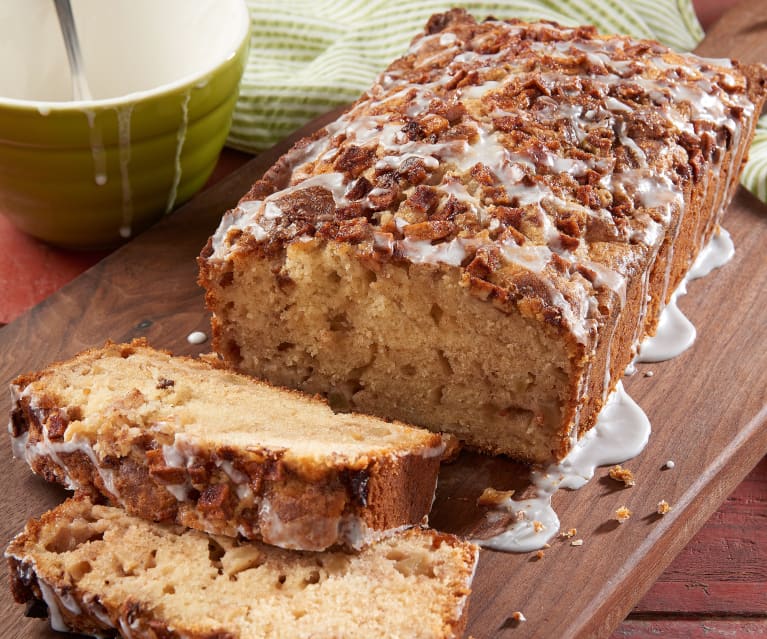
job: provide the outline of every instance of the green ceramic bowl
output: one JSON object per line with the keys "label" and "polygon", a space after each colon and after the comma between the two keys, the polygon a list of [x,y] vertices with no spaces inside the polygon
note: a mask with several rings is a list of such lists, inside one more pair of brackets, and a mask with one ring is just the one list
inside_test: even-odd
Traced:
{"label": "green ceramic bowl", "polygon": [[47,242],[65,247],[88,248],[112,246],[138,233],[191,196],[207,181],[226,138],[247,54],[250,15],[243,0],[72,0],[87,75],[94,100],[72,102],[70,74],[52,0],[1,0],[0,9],[0,96],[0,210],[20,229]]}

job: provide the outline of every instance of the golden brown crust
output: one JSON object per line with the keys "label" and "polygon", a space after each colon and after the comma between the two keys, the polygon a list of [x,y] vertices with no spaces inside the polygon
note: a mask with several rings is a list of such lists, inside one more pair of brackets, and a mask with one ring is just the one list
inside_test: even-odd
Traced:
{"label": "golden brown crust", "polygon": [[[25,456],[33,471],[48,480],[72,487],[97,499],[105,499],[124,507],[128,512],[154,521],[179,524],[213,533],[263,540],[286,547],[317,550],[340,544],[358,547],[393,529],[420,523],[430,510],[439,466],[441,445],[439,435],[423,434],[421,445],[393,453],[374,449],[367,455],[346,458],[342,454],[308,463],[286,462],[284,449],[272,450],[256,443],[243,448],[220,444],[196,445],[183,451],[184,463],[169,463],[175,453],[168,449],[168,441],[149,424],[139,421],[131,422],[130,412],[99,414],[99,435],[94,439],[67,435],[69,423],[83,418],[83,408],[71,405],[53,389],[46,389],[45,381],[56,369],[84,359],[96,361],[114,351],[124,358],[138,352],[152,354],[144,341],[126,345],[107,344],[103,349],[90,349],[69,362],[58,363],[41,372],[19,376],[14,382],[18,397],[12,410],[11,431],[19,453]],[[293,391],[274,390],[274,402],[284,401],[281,392],[309,403],[324,403]],[[173,358],[187,366],[209,370],[211,365],[191,358]],[[245,384],[259,383],[240,376]]]}

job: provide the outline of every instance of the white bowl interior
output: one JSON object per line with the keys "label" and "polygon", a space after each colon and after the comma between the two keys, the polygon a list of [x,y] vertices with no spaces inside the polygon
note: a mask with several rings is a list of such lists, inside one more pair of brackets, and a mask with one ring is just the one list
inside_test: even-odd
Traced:
{"label": "white bowl interior", "polygon": [[[242,0],[71,0],[72,7],[80,41],[88,83],[95,100],[103,100],[154,89],[205,74],[233,54],[249,27],[247,8]],[[73,100],[69,67],[53,0],[0,0],[0,99],[53,102]]]}

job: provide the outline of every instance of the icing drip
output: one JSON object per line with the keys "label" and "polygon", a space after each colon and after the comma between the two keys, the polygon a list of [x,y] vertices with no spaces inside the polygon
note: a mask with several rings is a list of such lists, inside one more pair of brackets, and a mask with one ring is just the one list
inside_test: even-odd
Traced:
{"label": "icing drip", "polygon": [[117,108],[119,155],[119,162],[122,190],[122,219],[119,231],[120,237],[129,238],[132,234],[133,211],[132,192],[130,182],[129,166],[131,155],[131,137],[130,133],[133,105]]}
{"label": "icing drip", "polygon": [[636,361],[640,363],[648,363],[664,361],[680,355],[694,343],[696,336],[696,330],[694,326],[678,307],[677,300],[687,292],[686,280],[683,280],[673,294],[661,314],[657,329],[656,334],[645,338],[641,344],[639,354]]}
{"label": "icing drip", "polygon": [[189,104],[191,96],[191,90],[187,90],[184,95],[181,105],[182,115],[182,121],[177,134],[177,140],[174,161],[174,175],[166,206],[165,213],[169,213],[173,210],[177,197],[177,192],[180,182],[182,174],[181,156],[187,132],[188,124],[188,120]]}
{"label": "icing drip", "polygon": [[[541,548],[559,531],[559,519],[551,504],[551,497],[561,488],[576,489],[586,484],[593,476],[597,466],[620,463],[639,454],[644,448],[649,438],[650,424],[645,414],[624,390],[623,385],[619,382],[599,416],[596,425],[581,438],[563,461],[543,469],[533,470],[531,474],[532,483],[535,489],[535,497],[518,501],[507,499],[498,507],[513,514],[516,519],[505,531],[488,539],[477,539],[473,541],[486,548],[510,552],[527,552]],[[499,517],[497,510],[487,514],[491,519]]]}
{"label": "icing drip", "polygon": [[208,338],[207,334],[201,331],[194,331],[187,336],[187,340],[189,344],[198,345],[203,344]]}
{"label": "icing drip", "polygon": [[696,336],[696,328],[677,306],[678,299],[687,293],[687,282],[703,277],[726,263],[734,256],[734,245],[728,232],[721,227],[710,241],[700,252],[696,260],[686,276],[674,293],[661,314],[656,334],[643,339],[636,361],[642,363],[649,363],[663,361],[673,358],[685,351],[693,344]]}
{"label": "icing drip", "polygon": [[44,580],[40,579],[37,582],[44,601],[47,607],[51,626],[52,629],[59,632],[69,632],[70,629],[64,620],[59,604],[59,599],[54,591]]}
{"label": "icing drip", "polygon": [[723,266],[731,260],[735,252],[734,244],[730,235],[726,229],[720,227],[706,246],[700,252],[693,265],[685,278],[690,281],[704,277],[714,270]]}

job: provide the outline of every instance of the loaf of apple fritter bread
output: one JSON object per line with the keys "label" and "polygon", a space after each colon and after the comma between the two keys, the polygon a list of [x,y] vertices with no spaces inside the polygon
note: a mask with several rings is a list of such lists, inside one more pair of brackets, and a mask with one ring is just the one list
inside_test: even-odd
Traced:
{"label": "loaf of apple fritter bread", "polygon": [[208,639],[269,639],[307,637],[334,639],[360,637],[411,637],[415,639],[453,639],[460,637],[466,621],[467,602],[478,555],[477,547],[452,536],[416,527],[378,542],[356,554],[298,552],[151,522],[127,515],[122,509],[95,505],[85,499],[71,499],[36,520],[32,519],[7,549],[13,595],[18,602],[38,602],[56,630],[69,630],[100,636],[111,636],[115,631],[124,637]]}
{"label": "loaf of apple fritter bread", "polygon": [[733,194],[764,99],[765,67],[679,54],[655,42],[600,35],[591,27],[567,28],[549,23],[477,21],[460,10],[433,16],[411,46],[344,115],[285,154],[224,217],[200,256],[200,281],[213,314],[214,346],[232,366],[283,385],[325,394],[340,405],[454,434],[474,448],[537,462],[563,458],[579,436],[593,426],[600,409],[646,335],[654,334],[660,313],[702,247],[714,233]]}
{"label": "loaf of apple fritter bread", "polygon": [[70,360],[15,379],[12,388],[14,398],[10,426],[16,456],[25,459],[38,475],[122,506],[132,514],[153,520],[180,524],[213,533],[257,539],[286,548],[320,550],[337,544],[357,549],[400,528],[421,523],[431,509],[443,445],[439,434],[358,414],[334,414],[324,401],[284,389],[279,389],[191,358],[173,357],[137,341],[131,344],[113,344],[83,352]]}

